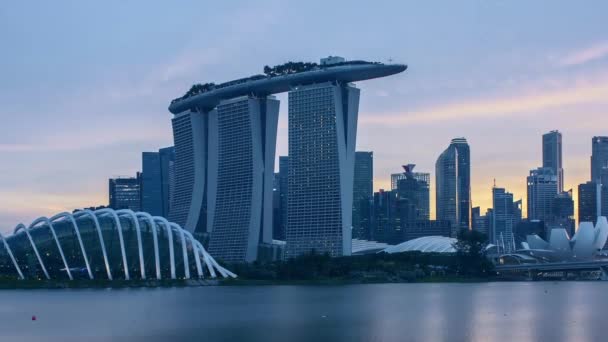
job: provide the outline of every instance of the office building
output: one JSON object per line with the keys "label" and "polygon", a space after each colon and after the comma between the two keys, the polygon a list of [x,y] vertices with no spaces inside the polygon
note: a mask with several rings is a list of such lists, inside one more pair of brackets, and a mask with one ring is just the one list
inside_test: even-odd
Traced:
{"label": "office building", "polygon": [[373,198],[373,152],[356,151],[355,158],[353,190],[352,230],[352,237],[357,239],[370,240],[371,221]]}
{"label": "office building", "polygon": [[527,180],[527,218],[531,220],[538,220],[547,221],[551,220],[554,200],[557,193],[558,183],[558,179],[552,168],[539,168],[531,170]]}
{"label": "office building", "polygon": [[142,152],[142,176],[141,199],[142,210],[156,216],[168,217],[170,205],[170,191],[172,178],[170,174],[171,167],[175,159],[175,152],[173,147],[170,147],[161,149],[157,152]]}
{"label": "office building", "polygon": [[590,222],[597,223],[597,216],[608,216],[608,186],[603,185],[593,182],[587,182],[578,186],[578,214],[579,224],[582,222]]}
{"label": "office building", "polygon": [[470,148],[465,138],[457,138],[452,140],[450,145],[438,158],[436,164],[436,210],[437,220],[444,221],[450,221],[453,230],[452,235],[455,237],[459,229],[470,229],[471,225],[471,199],[470,176]]}
{"label": "office building", "polygon": [[608,136],[595,136],[592,140],[591,172],[591,177],[590,181],[603,184],[608,186]]}
{"label": "office building", "polygon": [[481,215],[481,208],[479,207],[473,207],[472,210],[472,229],[484,234],[487,235],[489,234],[489,224],[487,215]]}
{"label": "office building", "polygon": [[517,249],[522,248],[521,242],[527,242],[527,235],[538,235],[541,239],[546,239],[549,235],[546,228],[545,222],[541,220],[536,220],[522,219],[515,227],[515,238]]}
{"label": "office building", "polygon": [[564,178],[564,174],[562,162],[562,135],[559,131],[555,130],[542,135],[542,151],[543,167],[551,169],[557,178],[557,193],[563,192]]}
{"label": "office building", "polygon": [[493,203],[492,220],[490,223],[490,243],[497,245],[503,252],[510,252],[516,249],[514,234],[515,227],[521,220],[521,201],[513,201],[513,195],[502,188],[493,187],[492,192]]}
{"label": "office building", "polygon": [[[415,166],[414,164],[403,165],[404,170],[402,178],[397,181],[397,192],[399,200],[407,200],[412,207],[413,211],[413,216],[409,217],[409,220],[430,220],[430,198],[429,183],[426,181],[429,177],[416,177],[422,173],[413,173]],[[421,174],[425,176],[429,174]]]}
{"label": "office building", "polygon": [[280,219],[279,226],[277,233],[273,238],[279,240],[285,240],[286,229],[287,225],[287,205],[288,183],[289,157],[280,155],[279,160],[279,202],[280,213],[279,218]]}
{"label": "office building", "polygon": [[129,209],[135,211],[141,211],[141,173],[138,172],[136,177],[115,178],[109,179],[109,207],[116,210],[125,209]]}
{"label": "office building", "polygon": [[[430,173],[416,172],[410,172],[411,176],[415,179],[419,181],[423,182],[429,185],[430,187]],[[399,173],[391,174],[391,190],[396,190],[399,180],[405,179],[407,175],[403,172]],[[407,165],[402,166],[406,168]]]}
{"label": "office building", "polygon": [[554,199],[552,214],[548,222],[546,222],[548,230],[564,228],[571,238],[575,233],[574,204],[572,196],[572,191],[558,193]]}

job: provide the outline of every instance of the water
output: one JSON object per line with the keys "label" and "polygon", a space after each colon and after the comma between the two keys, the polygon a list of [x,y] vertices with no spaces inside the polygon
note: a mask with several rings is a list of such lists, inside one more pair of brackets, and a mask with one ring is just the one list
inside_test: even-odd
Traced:
{"label": "water", "polygon": [[[518,283],[451,284],[394,284],[334,286],[201,287],[197,288],[88,290],[42,290],[0,291],[0,341],[322,341],[608,341],[608,325],[606,311],[608,304],[608,282],[524,282]],[[32,315],[38,316],[36,321],[31,320]]]}

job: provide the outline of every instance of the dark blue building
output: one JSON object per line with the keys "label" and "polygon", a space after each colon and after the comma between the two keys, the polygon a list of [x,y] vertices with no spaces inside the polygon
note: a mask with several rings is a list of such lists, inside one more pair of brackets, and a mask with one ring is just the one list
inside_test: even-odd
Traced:
{"label": "dark blue building", "polygon": [[168,217],[170,207],[171,179],[173,178],[171,175],[172,165],[175,159],[175,152],[173,147],[170,147],[161,149],[157,152],[142,152],[142,178],[141,201],[142,210],[156,216]]}

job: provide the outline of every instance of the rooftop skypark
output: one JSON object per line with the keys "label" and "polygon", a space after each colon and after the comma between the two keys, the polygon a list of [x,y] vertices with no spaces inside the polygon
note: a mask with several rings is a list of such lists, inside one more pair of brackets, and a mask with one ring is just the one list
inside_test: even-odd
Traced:
{"label": "rooftop skypark", "polygon": [[213,83],[195,84],[181,97],[172,100],[172,103],[203,93],[213,90],[222,88],[247,82],[291,74],[327,68],[349,65],[382,64],[383,63],[375,62],[361,61],[347,61],[329,64],[324,64],[320,65],[313,62],[289,62],[271,67],[267,65],[263,68],[264,75],[259,74],[244,78],[218,84]]}
{"label": "rooftop skypark", "polygon": [[[310,84],[320,82],[335,81],[350,82],[386,76],[404,71],[408,66],[396,64],[385,64],[378,62],[371,62],[359,60],[347,61],[338,57],[329,57],[319,64],[311,62],[289,62],[271,67],[267,65],[263,68],[264,74],[259,74],[218,84],[212,82],[201,84],[195,84],[182,96],[171,101],[170,110],[175,114],[196,107],[204,108],[211,106],[218,100],[239,96],[252,93],[260,95],[267,95],[287,91],[290,86]],[[198,95],[207,95],[195,101],[187,101]]]}

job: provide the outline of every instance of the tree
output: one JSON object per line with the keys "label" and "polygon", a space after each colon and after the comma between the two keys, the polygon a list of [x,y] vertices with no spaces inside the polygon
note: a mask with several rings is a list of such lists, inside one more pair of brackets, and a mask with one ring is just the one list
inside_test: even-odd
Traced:
{"label": "tree", "polygon": [[475,230],[463,229],[458,232],[457,241],[454,245],[458,262],[457,266],[459,274],[466,275],[486,275],[493,270],[493,264],[486,258],[484,253],[488,240],[486,235]]}

